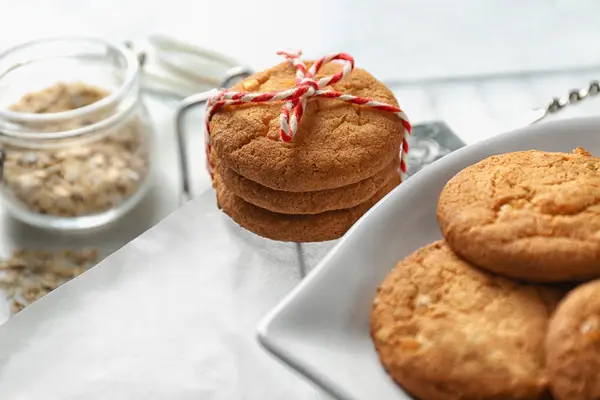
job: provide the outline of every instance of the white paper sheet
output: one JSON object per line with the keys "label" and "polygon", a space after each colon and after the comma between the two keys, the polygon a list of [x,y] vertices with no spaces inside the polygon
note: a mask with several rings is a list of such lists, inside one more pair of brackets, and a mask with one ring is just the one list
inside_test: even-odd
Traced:
{"label": "white paper sheet", "polygon": [[[214,194],[211,189],[197,198],[91,270],[26,309],[0,328],[0,399],[75,399],[100,400],[141,399],[214,400],[319,399],[324,398],[317,390],[266,354],[256,342],[254,330],[257,321],[301,279],[296,245],[268,241],[240,229],[215,207]],[[327,244],[311,249],[309,259],[319,259],[327,248]]]}

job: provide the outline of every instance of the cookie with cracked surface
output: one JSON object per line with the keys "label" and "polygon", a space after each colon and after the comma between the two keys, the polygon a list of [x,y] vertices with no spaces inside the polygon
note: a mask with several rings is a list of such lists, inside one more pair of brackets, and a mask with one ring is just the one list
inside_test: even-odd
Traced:
{"label": "cookie with cracked surface", "polygon": [[[404,132],[404,128],[399,118],[393,114],[333,99],[311,98],[308,102],[296,135],[291,143],[283,143],[279,138],[281,102],[249,104],[225,108],[217,112],[210,121],[211,144],[224,164],[246,178],[273,189],[300,192],[331,189],[353,184],[372,176],[386,167],[399,153]],[[295,85],[295,69],[288,61],[272,68],[254,75],[234,86],[232,90],[243,91],[264,92],[287,89]],[[394,95],[380,82],[365,71],[357,68],[343,80],[328,88],[344,93],[373,98],[382,102],[397,105]],[[329,63],[321,68],[317,78],[336,73],[341,69],[341,64]]]}
{"label": "cookie with cracked surface", "polygon": [[546,343],[546,353],[551,389],[556,400],[594,400],[600,398],[600,279],[575,288],[559,305],[550,322]]}
{"label": "cookie with cracked surface", "polygon": [[546,282],[559,281],[575,281],[600,276],[600,160],[582,149],[577,149],[572,153],[553,153],[534,150],[509,153],[491,157],[466,168],[453,177],[445,186],[440,196],[437,211],[438,220],[443,234],[449,245],[455,252],[476,265],[507,276],[530,281]]}
{"label": "cookie with cracked surface", "polygon": [[214,184],[216,189],[218,206],[236,222],[241,226],[261,236],[274,240],[296,242],[316,242],[336,239],[340,237],[365,213],[376,203],[400,183],[399,175],[389,181],[370,199],[352,208],[325,212],[311,215],[291,215],[272,212],[251,204],[236,196],[222,183],[219,175],[215,174]]}
{"label": "cookie with cracked surface", "polygon": [[521,284],[476,268],[454,254],[442,240],[421,248],[397,264],[378,289],[371,313],[371,334],[381,362],[390,376],[408,392],[423,400],[467,400],[510,399],[519,400],[544,399],[549,389],[545,368],[544,340],[549,317],[561,295],[559,291],[540,286]]}
{"label": "cookie with cracked surface", "polygon": [[369,200],[382,187],[388,182],[398,176],[399,158],[394,159],[387,167],[373,176],[354,184],[334,189],[305,192],[291,192],[272,189],[245,178],[229,168],[220,163],[216,157],[212,157],[213,163],[223,183],[231,192],[249,203],[274,212],[285,214],[316,214],[329,211],[351,208]]}

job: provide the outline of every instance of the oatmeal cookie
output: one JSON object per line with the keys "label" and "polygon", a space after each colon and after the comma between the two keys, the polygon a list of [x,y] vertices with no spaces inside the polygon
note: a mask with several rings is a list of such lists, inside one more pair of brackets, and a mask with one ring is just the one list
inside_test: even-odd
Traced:
{"label": "oatmeal cookie", "polygon": [[581,148],[571,154],[546,152],[534,150],[510,153],[490,157],[461,171],[447,183],[440,196],[437,211],[438,218],[444,237],[454,251],[474,264],[492,271],[519,279],[542,282],[559,281],[573,281],[600,276],[600,159],[594,157]]}
{"label": "oatmeal cookie", "polygon": [[548,381],[545,370],[544,340],[549,317],[561,295],[559,291],[539,286],[522,284],[479,270],[455,255],[442,240],[422,248],[398,263],[378,289],[371,313],[371,334],[381,361],[390,376],[406,390],[422,400],[491,399],[506,399],[521,400],[542,399],[547,393]]}
{"label": "oatmeal cookie", "polygon": [[550,322],[546,343],[547,364],[551,383],[551,389],[556,400],[594,400],[600,398],[600,279],[578,287],[568,294],[558,307]]}
{"label": "oatmeal cookie", "polygon": [[378,190],[391,180],[398,176],[399,162],[398,157],[382,170],[373,176],[354,184],[334,189],[304,192],[294,192],[275,190],[267,187],[245,178],[234,171],[220,163],[216,157],[212,157],[215,168],[221,178],[223,183],[231,192],[249,203],[274,212],[285,214],[316,214],[328,211],[351,208],[367,201],[375,195]]}
{"label": "oatmeal cookie", "polygon": [[220,180],[220,176],[216,173],[214,182],[217,194],[217,201],[220,208],[241,226],[261,236],[275,240],[295,242],[314,242],[332,240],[340,237],[365,213],[375,204],[400,183],[400,178],[398,174],[384,185],[373,197],[357,206],[348,209],[336,210],[310,215],[292,215],[275,213],[253,205],[234,195]]}

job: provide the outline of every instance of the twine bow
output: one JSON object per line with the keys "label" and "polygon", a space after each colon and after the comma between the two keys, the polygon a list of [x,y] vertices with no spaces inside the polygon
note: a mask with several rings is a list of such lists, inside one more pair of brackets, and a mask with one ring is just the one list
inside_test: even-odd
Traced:
{"label": "twine bow", "polygon": [[[207,101],[205,115],[205,138],[207,157],[207,166],[212,177],[213,170],[210,161],[210,121],[214,114],[222,107],[250,103],[260,103],[278,101],[284,101],[280,117],[280,137],[283,142],[291,142],[298,130],[298,126],[305,111],[308,99],[312,97],[321,97],[335,99],[396,114],[400,119],[406,131],[400,152],[400,167],[402,180],[404,180],[407,168],[406,161],[408,150],[407,134],[411,132],[411,125],[405,113],[398,107],[368,98],[359,97],[330,90],[321,89],[339,82],[351,73],[354,68],[354,59],[346,53],[338,53],[322,57],[314,62],[308,70],[300,58],[301,52],[294,53],[279,51],[277,55],[282,55],[292,63],[296,69],[296,83],[294,87],[283,91],[259,93],[253,92],[235,92],[224,89]],[[323,65],[335,60],[343,60],[344,64],[342,70],[335,74],[315,80],[315,75]]]}

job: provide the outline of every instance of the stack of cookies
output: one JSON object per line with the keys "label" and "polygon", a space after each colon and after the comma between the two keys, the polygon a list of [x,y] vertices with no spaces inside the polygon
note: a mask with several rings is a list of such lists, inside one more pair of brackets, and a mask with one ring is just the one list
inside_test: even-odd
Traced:
{"label": "stack of cookies", "polygon": [[591,400],[600,398],[600,280],[584,283],[600,277],[600,161],[581,148],[571,154],[526,151],[493,156],[461,171],[447,183],[440,196],[437,213],[444,240],[423,247],[399,263],[378,289],[371,315],[371,333],[382,364],[393,379],[407,391],[422,400],[468,399],[522,399]]}
{"label": "stack of cookies", "polygon": [[[223,107],[210,118],[210,158],[214,171],[214,182],[219,207],[241,226],[263,237],[282,241],[303,242],[323,241],[339,238],[370,208],[400,183],[399,156],[405,131],[402,121],[395,114],[330,98],[318,98],[308,100],[293,141],[285,142],[280,139],[282,102],[255,103]],[[295,86],[296,68],[290,62],[286,62],[254,75],[233,87],[232,92],[259,93],[283,91]],[[375,99],[380,102],[398,106],[394,96],[385,86],[364,70],[354,69],[345,79],[324,89]],[[321,67],[314,79],[339,73],[341,66],[337,63],[328,63]]]}

